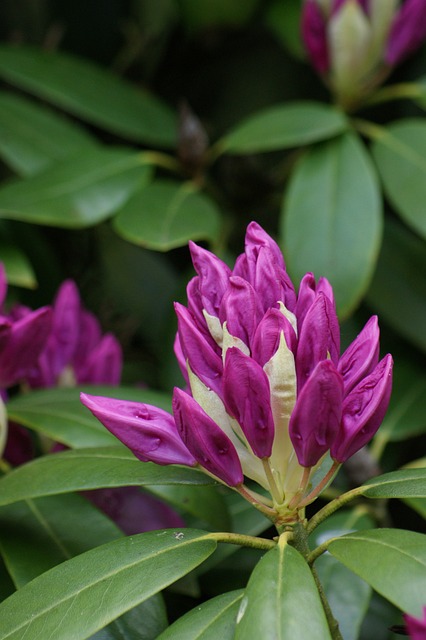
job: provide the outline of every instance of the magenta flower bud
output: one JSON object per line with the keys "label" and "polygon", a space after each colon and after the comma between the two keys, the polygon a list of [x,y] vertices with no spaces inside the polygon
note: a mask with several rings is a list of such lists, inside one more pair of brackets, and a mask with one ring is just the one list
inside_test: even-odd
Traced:
{"label": "magenta flower bud", "polygon": [[300,285],[297,299],[297,303],[295,312],[298,320],[298,329],[300,333],[305,316],[318,294],[321,292],[328,298],[335,308],[334,294],[331,286],[327,279],[323,277],[318,280],[318,283],[316,283],[314,276],[310,271],[302,278]]}
{"label": "magenta flower bud", "polygon": [[388,39],[385,55],[385,60],[388,65],[393,66],[397,65],[406,57],[417,49],[423,42],[426,38],[426,0],[405,0],[405,1],[395,15],[391,27]]}
{"label": "magenta flower bud", "polygon": [[404,613],[404,617],[406,624],[406,628],[408,633],[411,640],[425,640],[426,636],[426,605],[423,609],[423,618],[416,618],[413,616]]}
{"label": "magenta flower bud", "polygon": [[263,315],[261,310],[259,296],[252,286],[247,281],[242,278],[237,276],[230,277],[229,287],[223,298],[219,313],[219,318],[222,324],[226,321],[227,325],[227,329],[230,334],[240,339],[249,347],[252,340],[258,323]]}
{"label": "magenta flower bud", "polygon": [[20,320],[12,323],[3,347],[0,352],[0,387],[5,388],[21,382],[27,375],[29,371],[35,364],[39,356],[46,344],[51,326],[52,316],[52,310],[48,307],[44,307],[36,311],[31,312]]}
{"label": "magenta flower bud", "polygon": [[297,348],[297,338],[295,332],[288,319],[277,309],[269,309],[258,325],[253,341],[252,350],[252,356],[262,367],[266,364],[278,350],[281,334],[283,333],[288,347],[295,353]]}
{"label": "magenta flower bud", "polygon": [[299,337],[299,342],[297,352],[297,367],[298,390],[300,392],[312,371],[321,360],[325,360],[329,357],[337,365],[340,349],[340,334],[338,322],[335,310],[333,305],[327,296],[321,291],[316,297],[313,303],[306,314]]}
{"label": "magenta flower bud", "polygon": [[314,67],[319,74],[323,74],[327,72],[330,66],[327,39],[326,26],[326,22],[320,7],[316,0],[306,0],[303,6],[301,26],[302,38],[311,61]]}
{"label": "magenta flower bud", "polygon": [[181,304],[175,302],[175,309],[178,320],[178,328],[180,343],[185,359],[188,363],[193,373],[208,387],[221,394],[221,380],[223,371],[222,360],[213,349],[197,327],[188,310]]}
{"label": "magenta flower bud", "polygon": [[231,271],[227,265],[213,254],[192,242],[189,243],[193,265],[200,278],[199,285],[203,307],[211,315],[218,316],[219,308],[224,294],[227,288]]}
{"label": "magenta flower bud", "polygon": [[343,377],[345,388],[345,396],[349,393],[360,380],[372,372],[379,360],[379,332],[377,316],[372,316],[366,324],[362,331],[346,350],[340,358],[338,366],[338,371]]}
{"label": "magenta flower bud", "polygon": [[182,440],[188,449],[201,466],[228,485],[235,486],[242,484],[244,479],[240,461],[237,453],[231,441],[228,437],[191,396],[179,389],[175,388],[173,398],[173,410],[176,422],[176,426]]}
{"label": "magenta flower bud", "polygon": [[180,464],[188,466],[195,466],[195,460],[187,449],[179,436],[173,417],[165,411],[150,405],[135,402],[89,395],[82,393],[80,397],[82,402],[102,424],[132,451],[137,458],[145,462],[151,461],[161,465],[174,464]]}
{"label": "magenta flower bud", "polygon": [[90,352],[87,360],[81,368],[75,366],[74,368],[77,384],[83,384],[87,383],[94,384],[99,384],[118,385],[121,377],[122,363],[122,350],[116,338],[110,334],[105,334],[94,348]]}
{"label": "magenta flower bud", "polygon": [[268,379],[261,366],[248,356],[242,353],[239,349],[233,347],[227,350],[225,362],[223,382],[224,386],[224,402],[228,413],[237,420],[251,448],[256,456],[260,458],[268,458],[271,454],[275,432],[270,402],[270,389]]}
{"label": "magenta flower bud", "polygon": [[61,285],[56,296],[53,307],[52,334],[48,346],[50,360],[52,369],[55,375],[59,374],[63,368],[71,359],[76,349],[79,337],[79,324],[81,308],[80,296],[76,284],[71,280],[66,280]]}
{"label": "magenta flower bud", "polygon": [[315,368],[299,395],[290,420],[289,429],[290,437],[299,462],[304,467],[311,467],[317,464],[320,459],[330,448],[337,435],[340,425],[342,415],[343,383],[342,377],[337,371],[333,363],[329,360],[322,360]]}
{"label": "magenta flower bud", "polygon": [[371,440],[382,422],[388,406],[392,387],[392,374],[393,360],[389,354],[378,363],[373,372],[359,382],[357,386],[346,397],[343,403],[343,414],[340,432],[330,448],[330,452],[333,459],[339,462],[344,462]]}

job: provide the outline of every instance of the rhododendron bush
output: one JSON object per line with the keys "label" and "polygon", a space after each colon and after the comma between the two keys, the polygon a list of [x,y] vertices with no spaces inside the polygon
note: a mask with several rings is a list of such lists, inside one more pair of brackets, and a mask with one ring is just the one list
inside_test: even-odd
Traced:
{"label": "rhododendron bush", "polygon": [[15,13],[8,2],[1,9],[0,62],[0,640],[57,640],[276,639],[391,640],[400,634],[419,640],[426,638],[426,463],[425,440],[426,388],[426,120],[426,0],[260,0],[207,3],[196,0],[135,0],[131,3],[106,2],[92,14],[77,3],[26,2]]}

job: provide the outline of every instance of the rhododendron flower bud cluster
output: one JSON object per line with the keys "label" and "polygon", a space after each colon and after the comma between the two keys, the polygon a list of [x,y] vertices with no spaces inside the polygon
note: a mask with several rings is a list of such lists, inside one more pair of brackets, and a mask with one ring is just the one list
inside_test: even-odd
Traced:
{"label": "rhododendron flower bud cluster", "polygon": [[[82,402],[142,460],[165,464],[173,463],[199,467],[222,482],[233,487],[273,519],[291,518],[315,497],[333,476],[343,462],[367,443],[377,431],[386,411],[391,391],[392,359],[389,354],[379,361],[379,331],[376,317],[372,317],[352,344],[340,355],[340,333],[331,284],[323,277],[316,282],[311,272],[303,278],[297,294],[287,272],[278,244],[254,221],[247,228],[244,253],[238,257],[232,270],[216,256],[191,242],[190,248],[196,275],[187,285],[188,306],[175,303],[178,325],[175,351],[188,386],[187,390],[175,389],[173,396],[173,415],[152,406],[82,394]],[[259,484],[258,492],[245,485],[246,478]]]}
{"label": "rhododendron flower bud cluster", "polygon": [[302,13],[302,37],[308,54],[314,67],[330,86],[340,103],[346,106],[350,106],[368,93],[384,79],[391,69],[419,47],[426,38],[426,0],[344,0],[305,0]]}

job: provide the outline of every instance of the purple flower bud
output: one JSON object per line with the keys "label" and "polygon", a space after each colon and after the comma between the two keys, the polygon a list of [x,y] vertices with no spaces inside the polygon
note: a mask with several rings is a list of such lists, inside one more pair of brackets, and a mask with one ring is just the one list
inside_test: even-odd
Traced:
{"label": "purple flower bud", "polygon": [[385,55],[385,60],[388,65],[393,66],[397,65],[406,57],[417,49],[426,38],[426,0],[405,0],[393,19],[388,39]]}
{"label": "purple flower bud", "polygon": [[302,38],[312,63],[314,67],[319,74],[323,74],[327,72],[330,65],[327,41],[326,22],[320,7],[315,0],[308,0],[303,4],[301,26]]}
{"label": "purple flower bud", "polygon": [[227,350],[225,362],[223,382],[224,392],[224,400],[227,411],[237,420],[253,451],[258,458],[268,458],[271,454],[275,431],[270,402],[270,388],[267,376],[260,365],[251,358],[242,353],[239,349],[232,347]]}
{"label": "purple flower bud", "polygon": [[52,318],[52,310],[48,307],[44,307],[36,311],[31,312],[23,318],[11,324],[10,330],[4,345],[0,352],[0,387],[5,388],[22,381],[27,375],[29,371],[35,364],[48,339]]}
{"label": "purple flower bud", "polygon": [[235,486],[242,484],[244,479],[240,461],[234,446],[228,437],[191,396],[179,389],[175,388],[173,398],[173,408],[177,429],[183,442],[191,453],[201,466],[228,485]]}
{"label": "purple flower bud", "polygon": [[411,640],[425,640],[426,636],[426,605],[423,609],[423,618],[417,618],[408,614],[404,614],[404,618],[406,623],[406,628],[408,633]]}
{"label": "purple flower bud", "polygon": [[228,331],[231,335],[240,339],[248,346],[250,346],[258,323],[263,315],[261,309],[259,296],[252,286],[247,281],[240,277],[236,276],[232,276],[229,281],[229,287],[223,298],[219,313],[219,318],[222,324],[226,321]]}
{"label": "purple flower bud", "polygon": [[339,462],[344,462],[371,440],[382,422],[388,406],[392,387],[392,370],[393,362],[392,358],[388,353],[377,365],[371,374],[361,380],[345,399],[343,403],[343,417],[340,432],[330,448],[331,457]]}
{"label": "purple flower bud", "polygon": [[116,338],[110,334],[105,334],[94,348],[89,352],[87,360],[82,367],[73,366],[74,368],[77,384],[83,384],[87,383],[94,384],[118,385],[120,381],[122,366],[122,352],[121,347]]}
{"label": "purple flower bud", "polygon": [[288,347],[295,353],[297,348],[297,338],[295,332],[288,319],[277,309],[269,309],[258,325],[253,341],[252,350],[252,357],[263,367],[272,357],[276,352],[279,346],[281,333],[283,333]]}
{"label": "purple flower bud", "polygon": [[379,356],[379,332],[377,316],[372,316],[356,339],[352,342],[340,358],[338,366],[338,371],[343,377],[345,388],[345,395],[347,395],[361,379],[367,376],[374,369],[378,362]]}
{"label": "purple flower bud", "polygon": [[335,439],[339,429],[342,415],[343,381],[341,376],[337,371],[333,363],[329,360],[322,360],[315,368],[302,390],[298,395],[297,401],[290,420],[289,429],[290,437],[299,462],[303,467],[311,467],[317,464],[320,459],[330,448]]}
{"label": "purple flower bud", "polygon": [[83,393],[80,397],[82,402],[102,424],[132,451],[137,458],[145,462],[151,461],[161,465],[176,464],[195,466],[195,460],[187,449],[179,436],[173,417],[165,411],[150,405],[135,402],[89,395]]}
{"label": "purple flower bud", "polygon": [[193,265],[200,278],[199,285],[203,307],[209,314],[218,316],[219,308],[224,294],[227,288],[231,271],[228,266],[213,254],[192,242],[189,243]]}
{"label": "purple flower bud", "polygon": [[313,303],[307,312],[300,332],[297,353],[297,370],[298,392],[300,392],[312,371],[321,360],[325,360],[329,357],[337,365],[340,349],[340,332],[336,313],[333,305],[327,296],[321,290],[316,297]]}
{"label": "purple flower bud", "polygon": [[221,381],[223,369],[221,357],[220,358],[197,327],[189,311],[181,304],[175,302],[175,309],[178,320],[178,328],[180,343],[185,358],[188,362],[191,369],[200,380],[209,388],[221,394]]}

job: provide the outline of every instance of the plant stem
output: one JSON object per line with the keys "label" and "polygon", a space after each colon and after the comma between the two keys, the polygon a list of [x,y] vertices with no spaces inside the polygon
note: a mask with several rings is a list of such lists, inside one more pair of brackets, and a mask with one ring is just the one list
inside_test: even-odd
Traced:
{"label": "plant stem", "polygon": [[388,86],[381,89],[376,92],[367,99],[363,104],[369,106],[397,99],[413,99],[420,98],[425,95],[425,91],[419,83],[410,83],[406,82]]}
{"label": "plant stem", "polygon": [[139,154],[141,164],[148,164],[157,166],[163,168],[167,169],[175,173],[182,173],[182,168],[180,164],[174,157],[167,154],[154,151],[144,151]]}
{"label": "plant stem", "polygon": [[299,503],[298,507],[301,508],[306,506],[315,499],[332,479],[337,472],[341,466],[339,462],[334,461],[332,465],[329,470],[319,484]]}
{"label": "plant stem", "polygon": [[243,534],[222,532],[206,534],[206,538],[213,539],[219,542],[241,546],[268,551],[276,546],[276,541],[247,535]]}
{"label": "plant stem", "polygon": [[340,496],[326,505],[311,518],[307,526],[307,533],[309,534],[322,522],[333,513],[352,500],[362,495],[363,490],[365,490],[365,487],[358,487]]}

